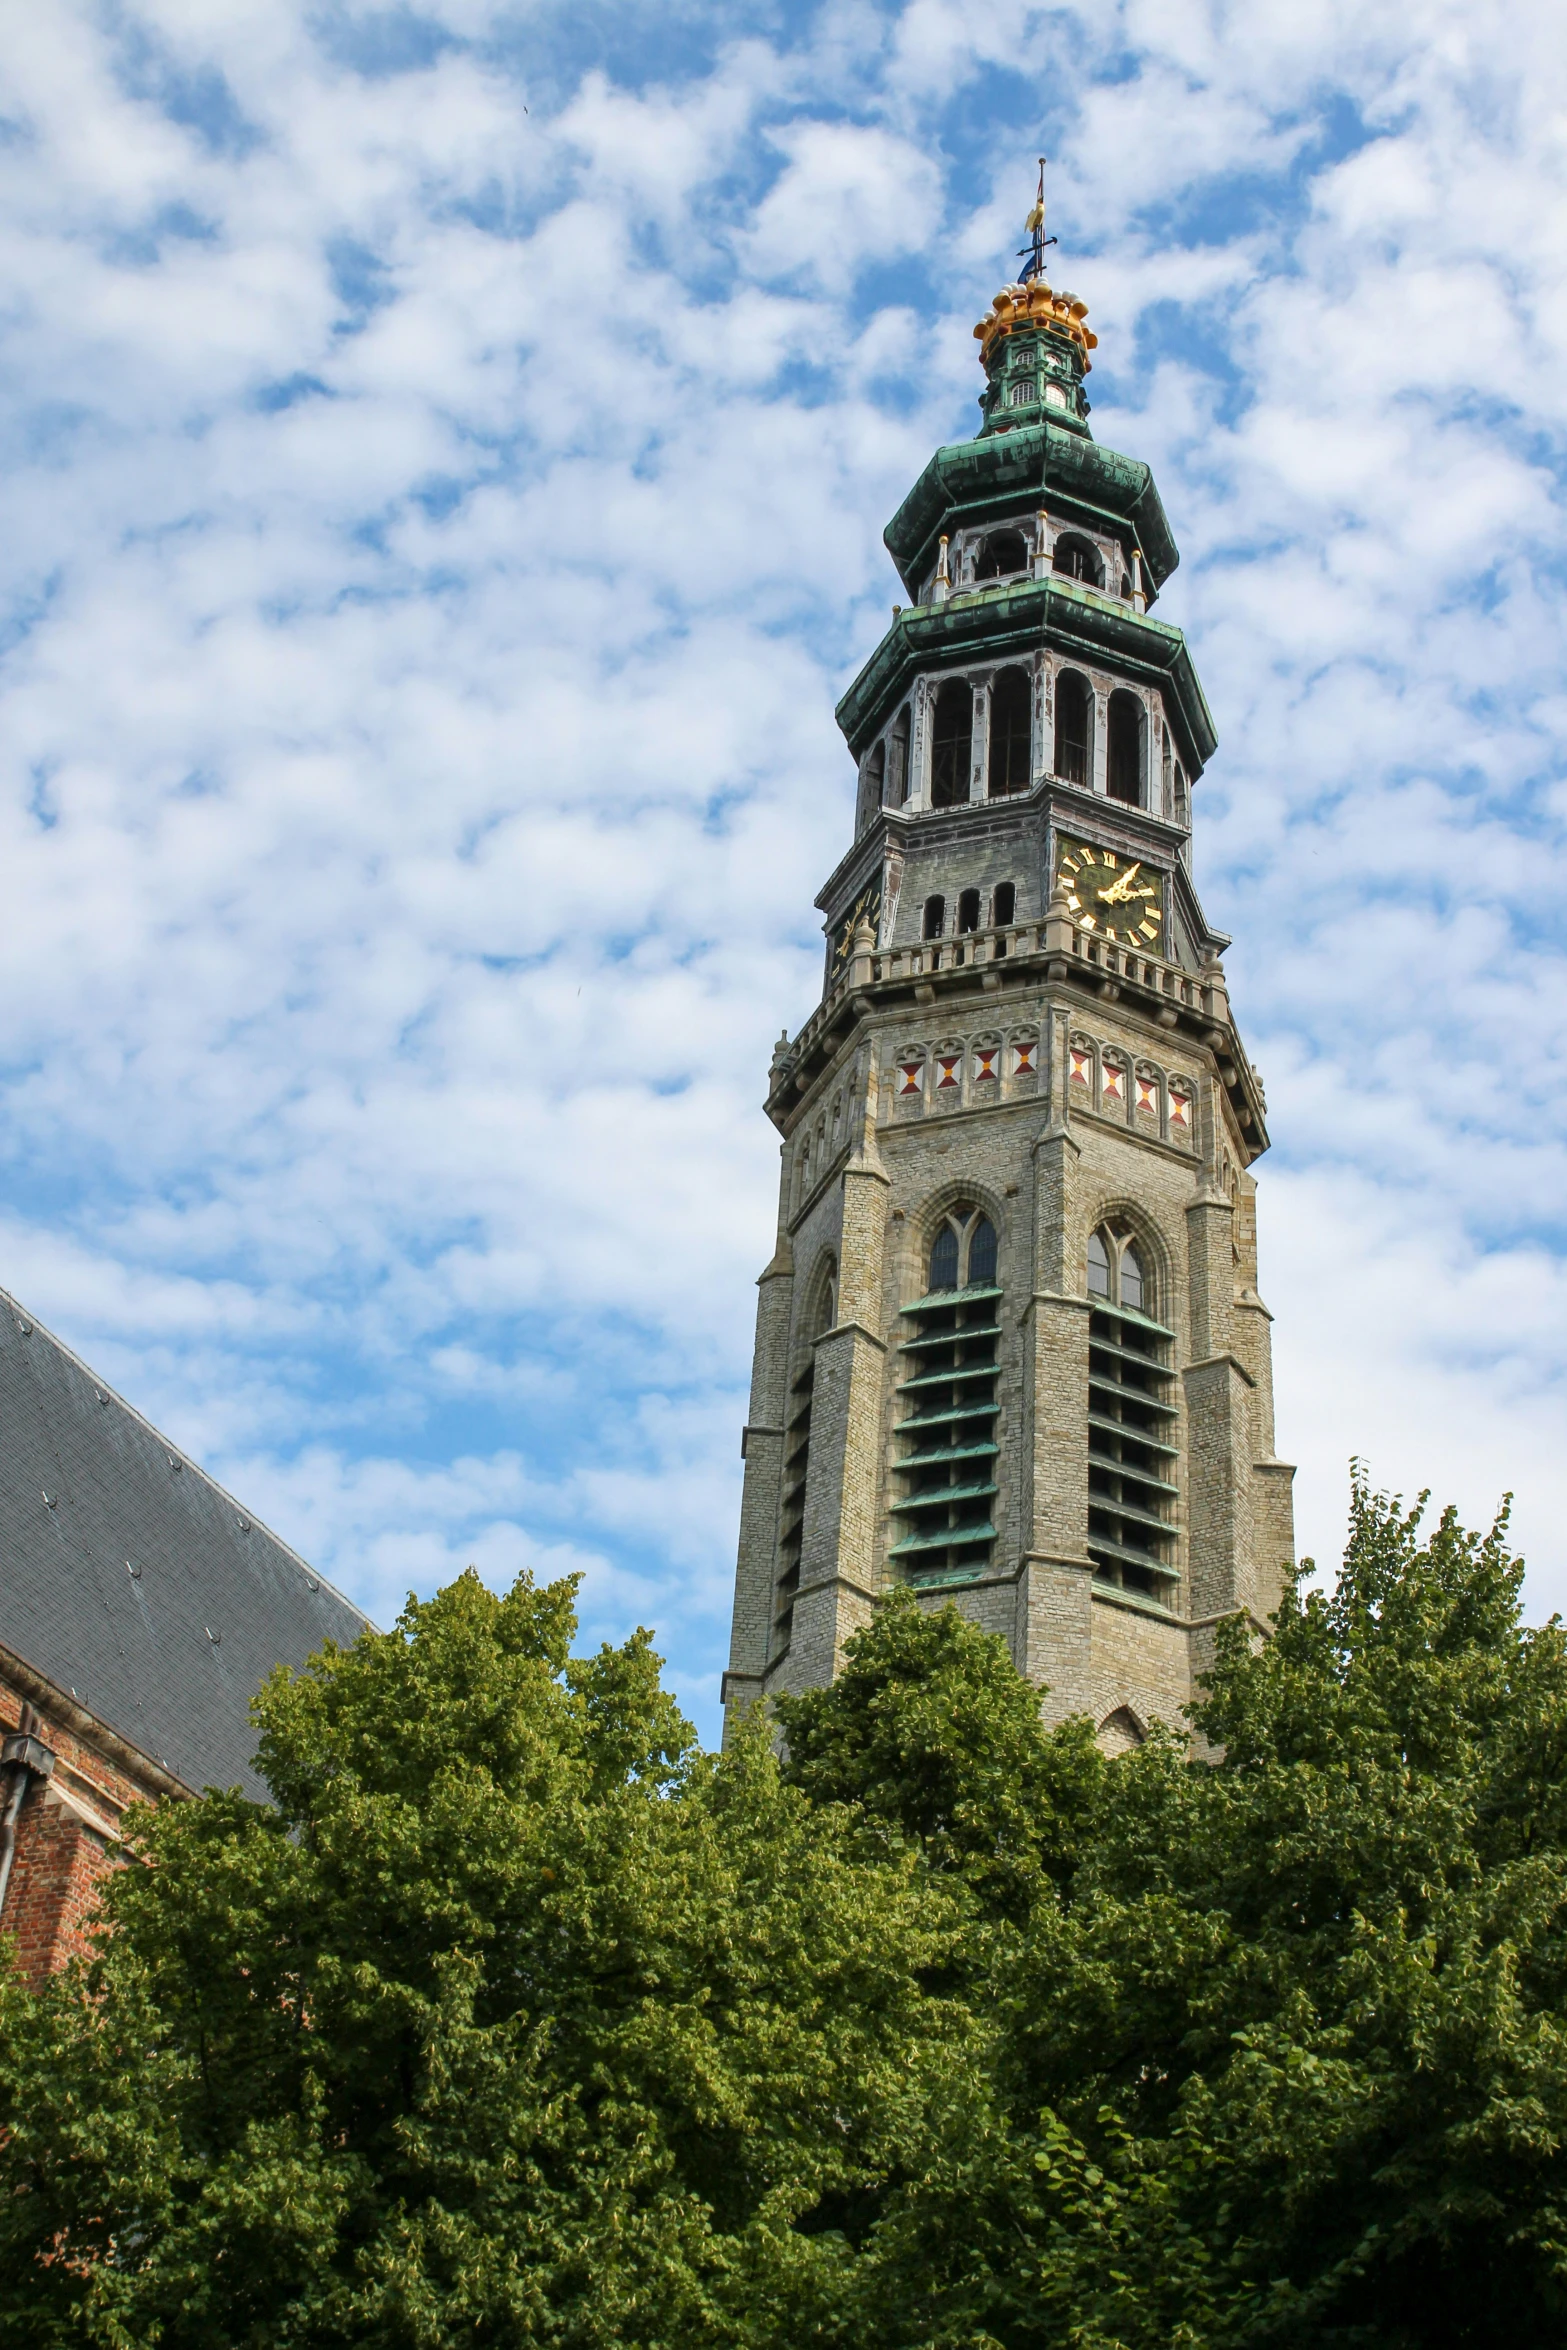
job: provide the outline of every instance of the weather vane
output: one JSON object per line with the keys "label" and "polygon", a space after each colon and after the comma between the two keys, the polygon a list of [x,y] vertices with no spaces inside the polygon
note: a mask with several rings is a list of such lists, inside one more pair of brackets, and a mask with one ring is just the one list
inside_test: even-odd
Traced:
{"label": "weather vane", "polygon": [[1039,161],[1039,179],[1035,205],[1028,216],[1025,225],[1030,237],[1030,245],[1020,249],[1017,257],[1025,259],[1026,265],[1020,281],[1025,284],[1043,275],[1045,250],[1058,242],[1055,236],[1045,237],[1044,175],[1047,158],[1041,157]]}

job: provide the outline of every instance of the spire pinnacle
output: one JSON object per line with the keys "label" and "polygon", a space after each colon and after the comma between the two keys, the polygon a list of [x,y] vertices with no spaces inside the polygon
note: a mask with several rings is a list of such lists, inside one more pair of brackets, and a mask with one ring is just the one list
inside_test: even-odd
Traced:
{"label": "spire pinnacle", "polygon": [[1044,233],[1045,215],[1044,176],[1048,158],[1041,156],[1039,160],[1039,176],[1035,203],[1026,220],[1025,229],[1030,239],[1029,244],[1019,250],[1017,257],[1023,259],[1026,265],[1021,274],[1021,283],[1026,285],[1043,276],[1045,250],[1059,241],[1054,236],[1046,237]]}

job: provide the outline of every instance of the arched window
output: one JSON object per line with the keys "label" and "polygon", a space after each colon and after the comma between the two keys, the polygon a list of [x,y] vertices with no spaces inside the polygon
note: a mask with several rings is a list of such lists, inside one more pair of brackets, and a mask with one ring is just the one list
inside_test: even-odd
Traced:
{"label": "arched window", "polygon": [[1001,531],[990,534],[983,543],[975,568],[976,580],[987,580],[1026,572],[1029,567],[1029,555],[1026,542],[1021,533],[1014,531]]}
{"label": "arched window", "polygon": [[1129,574],[1123,572],[1120,584],[1120,593],[1123,599],[1130,601],[1133,595],[1132,581]]}
{"label": "arched window", "polygon": [[950,1585],[974,1580],[988,1571],[997,1534],[1000,1315],[996,1291],[996,1231],[988,1216],[970,1202],[948,1209],[930,1247],[928,1290],[903,1312],[897,1434],[908,1448],[896,1465],[903,1489],[892,1505],[892,1562],[917,1586]]}
{"label": "arched window", "polygon": [[1032,724],[1032,695],[1030,679],[1024,670],[1015,667],[1002,670],[993,681],[990,704],[988,793],[991,799],[1028,791],[1031,782]]}
{"label": "arched window", "polygon": [[1102,582],[1102,569],[1097,552],[1089,542],[1072,534],[1066,534],[1056,541],[1053,554],[1053,568],[1058,575],[1076,579],[1097,587]]}
{"label": "arched window", "polygon": [[1015,884],[1007,882],[997,884],[994,895],[993,922],[997,927],[1009,925],[1015,920],[1016,896]]}
{"label": "arched window", "polygon": [[1008,397],[1010,406],[1019,407],[1034,403],[1037,397],[1035,386],[1030,380],[1018,380],[1011,385]]}
{"label": "arched window", "polygon": [[972,758],[973,694],[967,682],[951,679],[941,687],[936,700],[932,749],[932,805],[945,808],[968,801]]}
{"label": "arched window", "polygon": [[906,706],[900,710],[894,723],[890,739],[890,756],[888,764],[886,804],[895,807],[903,807],[908,797],[910,721],[909,710]]}
{"label": "arched window", "polygon": [[923,914],[923,938],[928,941],[940,938],[943,933],[945,914],[945,898],[938,894],[926,899]]}
{"label": "arched window", "polygon": [[978,930],[980,922],[980,892],[975,887],[962,891],[958,903],[957,928],[960,933]]}
{"label": "arched window", "polygon": [[1145,1742],[1145,1734],[1131,1708],[1123,1706],[1116,1709],[1101,1722],[1095,1740],[1103,1754],[1111,1758],[1135,1750]]}
{"label": "arched window", "polygon": [[932,1247],[930,1262],[929,1287],[933,1293],[954,1290],[958,1287],[959,1236],[955,1227],[948,1222],[943,1224]]}
{"label": "arched window", "polygon": [[1063,670],[1057,678],[1055,701],[1055,743],[1054,770],[1059,777],[1085,787],[1089,784],[1091,768],[1090,736],[1091,728],[1091,695],[1086,680],[1075,670]]}
{"label": "arched window", "polygon": [[886,752],[885,742],[877,742],[869,756],[862,793],[862,824],[869,821],[875,809],[882,804],[885,786]]}
{"label": "arched window", "polygon": [[1178,1497],[1176,1374],[1172,1365],[1173,1333],[1154,1318],[1153,1283],[1145,1252],[1124,1229],[1108,1222],[1091,1237],[1086,1253],[1089,1371],[1088,1417],[1089,1521],[1087,1544],[1097,1580],[1166,1606],[1179,1583],[1173,1505]]}
{"label": "arched window", "polygon": [[1131,805],[1142,805],[1142,768],[1143,708],[1137,697],[1124,689],[1118,689],[1110,695],[1107,717],[1107,790],[1110,797]]}
{"label": "arched window", "polygon": [[971,1228],[968,1240],[967,1286],[994,1286],[997,1272],[997,1237],[994,1226],[987,1217],[981,1215]]}

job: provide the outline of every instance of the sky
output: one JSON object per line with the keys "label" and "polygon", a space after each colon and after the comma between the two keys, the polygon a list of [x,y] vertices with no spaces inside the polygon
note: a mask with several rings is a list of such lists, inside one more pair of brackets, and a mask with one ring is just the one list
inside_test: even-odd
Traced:
{"label": "sky", "polygon": [[1377,1484],[1488,1520],[1508,1489],[1534,1617],[1567,1604],[1567,764],[1562,594],[1567,568],[1567,45],[1545,0],[1251,0],[1249,5],[836,4],[295,6],[292,0],[60,0],[12,21],[0,98],[0,402],[6,515],[0,558],[0,1281],[382,1623],[472,1560],[489,1580],[580,1571],[585,1638],[652,1625],[686,1707],[711,1737],[728,1630],[755,1277],[772,1251],[778,1139],[760,1110],[772,1040],[807,1017],[821,985],[816,890],[849,842],[854,775],[831,712],[902,595],[879,534],[933,448],[977,423],[974,323],[1012,271],[1039,153],[1048,154],[1054,278],[1090,304],[1095,436],[1152,464],[1183,556],[1159,610],[1187,630],[1221,740],[1195,795],[1196,875],[1270,1105],[1259,1235],[1301,1549],[1326,1563],[1341,1551],[1352,1454]]}

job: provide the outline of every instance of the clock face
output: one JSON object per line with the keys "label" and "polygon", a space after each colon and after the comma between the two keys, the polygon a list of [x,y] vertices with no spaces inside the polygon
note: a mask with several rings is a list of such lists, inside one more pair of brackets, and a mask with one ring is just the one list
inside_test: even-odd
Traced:
{"label": "clock face", "polygon": [[1064,884],[1073,918],[1079,925],[1124,946],[1158,952],[1163,920],[1163,880],[1159,870],[1110,850],[1063,838],[1058,855],[1057,875]]}
{"label": "clock face", "polygon": [[833,960],[835,968],[843,966],[850,959],[855,931],[862,922],[868,922],[874,932],[878,929],[881,909],[881,889],[879,882],[867,887],[860,893],[834,933]]}

